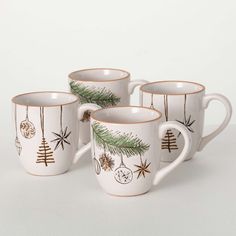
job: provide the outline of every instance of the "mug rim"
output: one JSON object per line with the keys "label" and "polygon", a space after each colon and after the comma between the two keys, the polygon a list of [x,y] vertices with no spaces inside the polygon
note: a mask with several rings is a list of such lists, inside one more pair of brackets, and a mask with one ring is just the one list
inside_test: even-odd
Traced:
{"label": "mug rim", "polygon": [[[149,123],[155,121],[160,120],[162,116],[162,114],[159,110],[155,109],[147,108],[149,107],[139,106],[114,106],[116,107],[111,107],[103,108],[96,110],[91,113],[91,118],[96,121],[103,123],[112,124],[118,124],[116,125],[125,124],[136,124]],[[133,109],[131,108],[136,108],[144,110],[149,110],[153,112],[156,112],[159,116],[157,118],[143,121],[133,122],[118,122],[106,121],[98,119],[94,117],[96,113],[101,112],[105,110],[119,109],[122,108],[128,108]]]}
{"label": "mug rim", "polygon": [[[56,107],[61,106],[70,105],[74,103],[79,102],[79,97],[73,94],[68,92],[58,91],[33,91],[35,92],[31,92],[19,94],[13,97],[12,96],[11,102],[17,105],[32,107]],[[28,105],[24,103],[19,102],[15,101],[20,97],[23,96],[27,96],[33,94],[46,94],[44,93],[53,94],[53,93],[60,94],[69,95],[74,97],[75,99],[75,100],[71,102],[63,103],[55,105]]]}
{"label": "mug rim", "polygon": [[[114,68],[106,68],[100,67],[102,68],[97,67],[99,68],[90,68],[78,70],[71,72],[68,76],[71,80],[75,81],[86,82],[106,82],[117,81],[126,79],[130,78],[130,73],[127,71],[122,69]],[[105,70],[118,71],[126,73],[127,74],[123,77],[109,80],[103,80],[105,79],[99,80],[82,80],[73,78],[73,75],[76,73],[87,71],[92,71],[94,70]]]}
{"label": "mug rim", "polygon": [[[179,96],[177,95],[194,94],[200,93],[206,90],[205,86],[199,83],[194,82],[190,81],[178,80],[164,80],[162,81],[157,81],[144,84],[140,86],[140,90],[143,92],[150,93],[150,94],[167,95],[175,95]],[[170,83],[174,83],[172,82],[179,83],[183,83],[197,85],[201,87],[202,88],[197,91],[193,92],[177,93],[161,93],[154,91],[156,92],[152,92],[147,89],[145,89],[145,86],[157,84]]]}

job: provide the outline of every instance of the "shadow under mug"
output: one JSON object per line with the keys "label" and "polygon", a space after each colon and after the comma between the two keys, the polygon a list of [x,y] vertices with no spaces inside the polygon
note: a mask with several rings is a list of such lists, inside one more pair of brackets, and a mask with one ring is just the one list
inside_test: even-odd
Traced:
{"label": "shadow under mug", "polygon": [[[156,82],[148,83],[140,87],[140,104],[145,107],[149,107],[153,109],[157,109],[163,113],[162,121],[176,121],[179,123],[184,125],[187,129],[192,138],[192,146],[191,151],[185,160],[191,159],[197,151],[201,151],[205,146],[209,142],[213,139],[225,129],[229,122],[232,114],[232,108],[228,99],[222,95],[218,94],[205,94],[205,87],[202,85],[197,83],[186,81],[158,81]],[[222,124],[213,132],[203,138],[204,118],[204,113],[210,101],[213,100],[220,101],[224,105],[226,112],[225,118]],[[177,130],[169,129],[162,140],[161,149],[162,147],[162,161],[170,162],[176,159],[179,154],[183,149],[184,141],[182,133]]]}
{"label": "shadow under mug", "polygon": [[15,130],[15,144],[19,159],[25,170],[29,173],[35,175],[57,175],[66,172],[70,167],[76,155],[82,155],[90,148],[90,144],[88,144],[79,150],[78,149],[79,122],[78,121],[86,110],[95,110],[101,107],[94,104],[86,104],[80,105],[78,97],[72,94],[63,92],[34,92],[30,93],[18,95],[12,98]]}
{"label": "shadow under mug", "polygon": [[[177,122],[167,122],[161,123],[161,112],[147,108],[132,106],[127,107],[118,107],[99,109],[91,114],[91,148],[94,167],[95,172],[99,183],[105,192],[113,195],[124,196],[132,196],[145,193],[150,190],[152,184],[156,185],[165,176],[176,168],[187,156],[191,147],[191,138],[185,127]],[[177,159],[166,167],[159,170],[161,157],[160,148],[161,138],[165,133],[165,131],[173,128],[182,133],[185,141],[185,145],[182,152]]]}
{"label": "shadow under mug", "polygon": [[[126,71],[118,69],[104,68],[94,68],[90,69],[79,70],[69,74],[69,86],[71,92],[79,97],[81,103],[94,103],[102,107],[102,108],[114,106],[128,106],[130,103],[130,96],[134,91],[135,87],[139,86],[148,82],[144,80],[138,80],[130,81],[130,73]],[[81,119],[81,134],[80,138],[82,143],[87,143],[90,139],[89,125],[90,111],[86,111]]]}

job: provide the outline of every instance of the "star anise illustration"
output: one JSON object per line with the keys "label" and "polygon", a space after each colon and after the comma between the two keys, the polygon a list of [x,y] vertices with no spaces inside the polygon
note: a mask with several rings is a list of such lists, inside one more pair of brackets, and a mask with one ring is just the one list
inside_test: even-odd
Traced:
{"label": "star anise illustration", "polygon": [[68,127],[66,127],[64,131],[61,129],[60,133],[51,132],[54,134],[56,138],[50,142],[56,142],[56,144],[54,150],[56,150],[60,145],[63,151],[64,149],[64,144],[66,144],[70,145],[70,142],[68,140],[69,135],[70,137],[71,131],[68,133],[67,131]]}
{"label": "star anise illustration", "polygon": [[[191,120],[191,115],[187,118],[189,119],[184,118],[184,121],[176,120],[178,122],[182,124],[192,133],[194,133],[194,131],[191,126],[195,123],[195,120]],[[179,132],[178,137],[181,135],[181,132]]]}
{"label": "star anise illustration", "polygon": [[139,165],[134,165],[138,168],[135,172],[134,170],[134,173],[138,172],[137,180],[141,175],[145,178],[146,177],[145,174],[147,173],[151,173],[149,169],[147,168],[150,166],[151,162],[147,164],[147,160],[146,159],[143,163],[142,161],[141,159],[141,164]]}

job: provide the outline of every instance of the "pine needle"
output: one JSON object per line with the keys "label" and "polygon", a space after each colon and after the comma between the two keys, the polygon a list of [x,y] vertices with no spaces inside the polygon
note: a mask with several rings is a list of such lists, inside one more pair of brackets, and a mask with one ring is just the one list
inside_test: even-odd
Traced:
{"label": "pine needle", "polygon": [[92,125],[93,134],[94,140],[95,138],[96,143],[99,147],[109,151],[112,155],[125,155],[129,157],[136,155],[142,155],[148,150],[150,145],[143,143],[143,141],[136,136],[135,136],[131,133],[126,133],[114,132],[109,130],[104,126],[98,123],[99,122],[94,122]]}
{"label": "pine needle", "polygon": [[109,90],[105,88],[93,88],[86,86],[85,86],[82,84],[76,83],[75,81],[71,81],[70,84],[71,92],[76,95],[79,96],[81,104],[82,103],[94,103],[102,107],[114,106],[118,103],[120,102],[120,98],[115,95]]}

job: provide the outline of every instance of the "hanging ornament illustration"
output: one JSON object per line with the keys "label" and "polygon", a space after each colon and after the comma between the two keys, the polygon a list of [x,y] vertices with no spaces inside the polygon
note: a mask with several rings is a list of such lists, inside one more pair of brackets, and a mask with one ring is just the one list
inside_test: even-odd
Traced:
{"label": "hanging ornament illustration", "polygon": [[104,152],[100,157],[99,160],[101,164],[101,168],[105,171],[112,171],[114,166],[114,161],[110,155]]}
{"label": "hanging ornament illustration", "polygon": [[68,140],[69,135],[70,137],[71,131],[70,132],[66,131],[68,130],[68,127],[66,127],[63,131],[63,123],[62,125],[63,121],[62,119],[63,113],[63,108],[64,107],[60,106],[60,133],[51,132],[55,135],[55,139],[54,139],[50,142],[54,142],[56,143],[54,149],[54,151],[61,146],[61,147],[63,151],[65,147],[65,144],[70,145],[70,142]]}
{"label": "hanging ornament illustration", "polygon": [[28,113],[28,106],[26,106],[26,116],[25,120],[20,123],[20,129],[22,136],[28,139],[30,139],[34,137],[36,133],[36,130],[34,124],[29,120]]}
{"label": "hanging ornament illustration", "polygon": [[18,137],[17,122],[17,106],[15,103],[15,129],[16,133],[15,144],[18,155],[20,156],[22,149],[22,147]]}
{"label": "hanging ornament illustration", "polygon": [[[192,127],[192,126],[195,122],[197,120],[191,120],[191,115],[189,115],[188,119],[187,117],[186,110],[187,100],[187,96],[185,93],[184,98],[184,119],[183,121],[177,120],[175,121],[177,121],[185,126],[188,130],[189,131],[192,133],[194,133],[194,131]],[[181,132],[179,132],[178,137],[181,135]]]}
{"label": "hanging ornament illustration", "polygon": [[131,182],[133,178],[133,174],[131,170],[132,169],[127,168],[123,161],[123,156],[122,154],[120,155],[121,159],[121,163],[120,165],[115,171],[114,177],[117,182],[121,184],[127,184]]}
{"label": "hanging ornament illustration", "polygon": [[93,158],[93,161],[95,172],[98,176],[101,172],[101,167],[99,161],[95,158]]}
{"label": "hanging ornament illustration", "polygon": [[36,163],[42,163],[46,165],[44,166],[48,166],[48,164],[53,163],[55,163],[53,156],[53,152],[49,146],[45,138],[44,129],[44,107],[40,107],[40,119],[42,135],[42,141],[39,147],[37,154],[37,159]]}
{"label": "hanging ornament illustration", "polygon": [[93,148],[93,162],[94,166],[95,172],[98,176],[101,172],[101,166],[99,162],[96,158],[95,151],[95,146],[94,142],[92,142]]}
{"label": "hanging ornament illustration", "polygon": [[82,85],[84,84],[79,84],[74,81],[73,80],[70,84],[71,92],[79,97],[82,104],[85,103],[94,103],[102,107],[114,106],[118,104],[120,102],[120,98],[118,97],[114,94],[109,89],[105,88],[93,88],[86,86]]}
{"label": "hanging ornament illustration", "polygon": [[137,179],[141,176],[143,176],[145,179],[146,175],[146,174],[151,173],[149,169],[148,169],[151,164],[151,163],[150,161],[147,165],[147,161],[146,159],[143,163],[142,158],[140,155],[140,162],[142,162],[138,165],[135,165],[135,167],[139,168],[133,172],[136,173],[138,173],[137,178]]}
{"label": "hanging ornament illustration", "polygon": [[[124,156],[128,157],[127,158],[138,155],[142,155],[149,149],[149,145],[144,143],[141,139],[131,133],[122,133],[113,131],[108,129],[104,126],[97,122],[94,122],[92,125],[93,137],[95,142],[98,147],[103,149],[104,151],[103,158],[98,160],[101,162],[101,166],[105,166],[109,166],[109,170],[113,170],[114,163],[110,155],[108,159],[107,151],[112,155],[116,155],[120,156],[121,162],[120,166],[114,171],[115,173],[114,177],[117,182],[123,184],[127,184],[131,182],[133,178],[133,174],[132,170],[127,167],[124,162],[123,157]],[[104,159],[106,164],[104,165]]]}
{"label": "hanging ornament illustration", "polygon": [[[171,129],[168,129],[166,132],[166,133],[163,139],[162,140],[161,148],[164,149],[168,150],[169,152],[170,154],[172,150],[177,150],[178,148],[176,141],[176,138],[174,134]],[[165,116],[167,122],[168,120],[168,95],[164,95],[164,102]]]}
{"label": "hanging ornament illustration", "polygon": [[90,119],[91,111],[87,110],[88,111],[85,111],[81,120],[79,121],[83,122],[87,122],[91,120]]}
{"label": "hanging ornament illustration", "polygon": [[151,103],[150,108],[152,109],[156,109],[154,107],[153,98],[153,94],[151,94]]}

